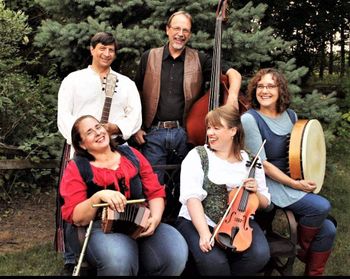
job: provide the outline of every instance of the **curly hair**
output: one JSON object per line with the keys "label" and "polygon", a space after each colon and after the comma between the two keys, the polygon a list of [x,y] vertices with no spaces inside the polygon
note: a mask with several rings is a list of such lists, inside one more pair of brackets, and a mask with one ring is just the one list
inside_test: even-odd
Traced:
{"label": "curly hair", "polygon": [[247,94],[248,100],[250,104],[253,109],[259,109],[260,105],[257,99],[256,95],[256,91],[258,83],[264,75],[271,74],[273,79],[278,87],[279,98],[278,98],[276,106],[276,112],[280,113],[286,110],[290,105],[291,101],[291,97],[288,88],[288,83],[285,77],[282,73],[277,70],[273,68],[264,68],[260,69],[250,81],[248,85]]}

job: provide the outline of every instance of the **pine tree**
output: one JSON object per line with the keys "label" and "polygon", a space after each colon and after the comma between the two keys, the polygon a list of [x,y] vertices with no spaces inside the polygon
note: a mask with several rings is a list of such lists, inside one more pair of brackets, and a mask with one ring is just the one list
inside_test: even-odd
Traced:
{"label": "pine tree", "polygon": [[[49,13],[49,19],[43,21],[35,40],[36,45],[51,49],[50,55],[59,62],[63,74],[87,66],[90,62],[90,55],[88,51],[88,46],[91,35],[99,31],[108,31],[113,33],[118,40],[119,46],[116,62],[112,66],[120,72],[133,77],[141,55],[147,49],[165,44],[167,40],[165,32],[166,19],[175,11],[184,10],[190,13],[193,18],[192,36],[189,45],[200,50],[212,54],[214,41],[217,1],[211,0],[201,0],[200,2],[184,0],[118,0],[92,0],[88,1],[80,0],[69,1],[43,0],[35,0]],[[243,92],[249,79],[260,67],[275,67],[281,70],[286,76],[290,83],[290,90],[297,100],[303,95],[299,86],[301,79],[309,70],[305,67],[296,68],[296,62],[291,55],[291,51],[296,42],[283,40],[272,27],[262,28],[262,22],[267,8],[267,4],[259,4],[255,6],[250,2],[243,7],[239,1],[229,1],[227,22],[223,22],[222,47],[222,58],[241,72],[244,78],[242,88]],[[319,104],[314,110],[328,105],[321,93],[312,93],[317,95],[317,100]],[[333,119],[324,118],[319,120],[337,122],[339,117],[335,113]],[[307,102],[316,100],[312,98],[303,100],[304,106],[308,106]],[[335,97],[330,95],[329,99],[333,101]],[[310,113],[304,117],[313,117]]]}

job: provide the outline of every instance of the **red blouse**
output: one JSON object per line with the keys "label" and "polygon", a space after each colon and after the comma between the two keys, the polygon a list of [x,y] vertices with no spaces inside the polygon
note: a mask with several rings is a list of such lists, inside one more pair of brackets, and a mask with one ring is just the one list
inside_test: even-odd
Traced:
{"label": "red blouse", "polygon": [[[64,200],[64,204],[61,208],[63,220],[72,223],[72,217],[75,206],[87,199],[87,186],[84,182],[81,176],[78,168],[72,159],[68,164],[64,172],[60,186],[60,193]],[[130,179],[136,175],[137,170],[133,163],[124,156],[121,156],[120,164],[117,170],[108,169],[106,168],[101,168],[91,165],[94,183],[101,186],[101,190],[106,188],[109,185],[114,184],[117,191],[119,191],[118,179],[125,178],[125,184],[129,191],[125,191],[125,195],[128,200],[130,197]],[[135,154],[139,161],[140,165],[139,175],[140,175],[143,191],[147,201],[160,197],[165,198],[166,195],[164,187],[159,183],[157,175],[153,171],[152,167],[148,161],[138,150],[131,148]]]}

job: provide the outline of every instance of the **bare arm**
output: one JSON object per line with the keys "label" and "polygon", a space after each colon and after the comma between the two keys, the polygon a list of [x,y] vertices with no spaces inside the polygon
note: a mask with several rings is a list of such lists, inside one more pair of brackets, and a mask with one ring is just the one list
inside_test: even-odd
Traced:
{"label": "bare arm", "polygon": [[229,83],[229,93],[228,98],[226,104],[232,105],[233,106],[237,109],[239,108],[238,105],[238,97],[241,85],[242,78],[240,73],[236,70],[232,68],[230,68],[226,73],[227,77],[228,75]]}
{"label": "bare arm", "polygon": [[153,235],[156,229],[160,223],[165,206],[164,199],[162,198],[155,198],[151,200],[150,199],[149,204],[149,205],[151,213],[150,219],[149,217],[146,231],[142,232],[140,235],[140,237]]}
{"label": "bare arm", "polygon": [[124,195],[118,191],[112,190],[100,190],[88,199],[82,202],[75,206],[73,213],[73,217],[72,218],[75,225],[79,226],[83,226],[88,225],[91,220],[94,219],[98,208],[93,208],[92,205],[104,202],[108,203],[110,208],[119,212],[123,212],[127,201]]}
{"label": "bare arm", "polygon": [[207,224],[202,204],[200,200],[196,198],[190,198],[187,202],[187,206],[192,222],[194,225],[200,237],[200,241],[199,243],[200,249],[204,252],[208,252],[213,248],[210,244],[211,233]]}
{"label": "bare arm", "polygon": [[275,166],[269,162],[265,160],[263,163],[264,168],[266,175],[270,177],[272,179],[284,185],[288,186],[292,188],[306,192],[311,192],[316,189],[316,185],[314,181],[306,180],[297,180],[293,179],[284,173],[279,169]]}

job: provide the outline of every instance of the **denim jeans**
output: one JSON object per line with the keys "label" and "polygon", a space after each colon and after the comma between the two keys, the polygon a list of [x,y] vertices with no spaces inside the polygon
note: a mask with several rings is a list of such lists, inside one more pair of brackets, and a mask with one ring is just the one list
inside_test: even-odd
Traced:
{"label": "denim jeans", "polygon": [[335,224],[330,220],[327,217],[331,209],[331,206],[329,201],[323,197],[312,193],[307,193],[303,198],[285,208],[289,209],[295,213],[298,223],[307,227],[311,227],[320,228],[320,230],[315,237],[311,244],[310,249],[317,252],[329,251],[333,247],[334,239],[335,241],[336,229]]}
{"label": "denim jeans", "polygon": [[64,264],[76,264],[76,260],[79,255],[80,251],[80,249],[76,231],[76,229],[73,225],[69,223],[64,221],[63,225],[64,233],[64,245],[65,247],[63,255],[64,259]]}
{"label": "denim jeans", "polygon": [[104,233],[101,228],[101,221],[95,221],[91,233],[86,252],[86,258],[89,263],[97,268],[97,276],[112,276],[163,275],[176,276],[181,274],[185,267],[188,255],[188,248],[186,242],[180,233],[173,227],[167,224],[160,223],[155,232],[152,236],[139,238],[135,240],[125,234],[119,233]]}
{"label": "denim jeans", "polygon": [[[267,263],[270,257],[270,250],[267,241],[263,232],[259,226],[255,221],[250,220],[250,225],[253,230],[252,242],[249,248],[245,251],[238,253],[233,252],[229,249],[225,250],[220,247],[216,244],[210,252],[206,253],[202,252],[199,246],[199,234],[191,221],[179,216],[175,224],[176,228],[180,231],[186,240],[192,255],[196,264],[196,268],[201,276],[220,276],[243,275],[256,275]],[[213,228],[210,228],[213,232]]]}
{"label": "denim jeans", "polygon": [[[142,147],[142,153],[148,160],[152,165],[180,164],[189,151],[189,147],[187,143],[187,135],[184,128],[159,128],[153,125],[147,132],[145,139],[146,143]],[[164,185],[164,171],[156,170],[160,183]]]}

